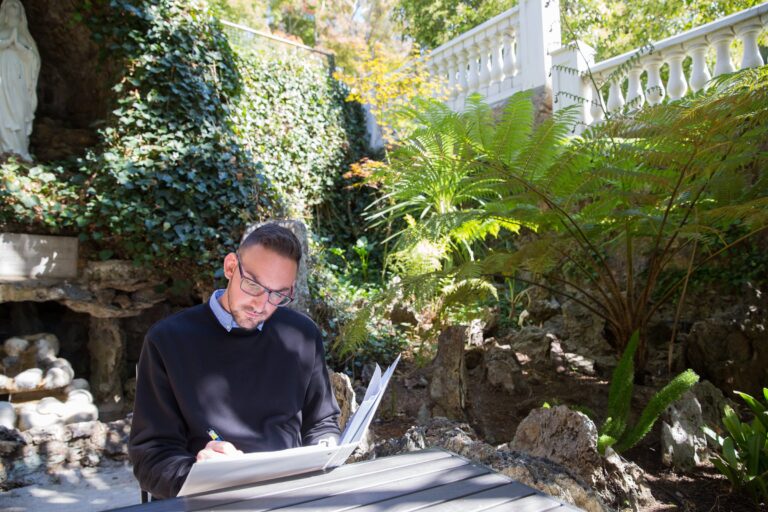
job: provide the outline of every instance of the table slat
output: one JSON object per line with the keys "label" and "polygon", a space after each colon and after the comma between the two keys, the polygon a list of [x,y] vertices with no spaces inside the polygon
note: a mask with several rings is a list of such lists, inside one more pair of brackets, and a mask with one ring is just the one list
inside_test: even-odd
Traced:
{"label": "table slat", "polygon": [[429,449],[420,451],[410,452],[394,456],[342,466],[329,472],[310,475],[300,475],[274,482],[262,482],[255,484],[248,484],[229,489],[214,491],[198,495],[135,505],[118,509],[112,512],[128,512],[132,511],[163,512],[211,510],[215,507],[238,501],[277,494],[288,491],[292,492],[296,489],[315,486],[324,486],[329,483],[387,471],[398,468],[428,463],[434,461],[455,458],[451,453],[438,449]]}
{"label": "table slat", "polygon": [[217,511],[238,510],[261,511],[271,510],[279,508],[294,507],[307,502],[334,496],[338,494],[361,493],[372,487],[386,483],[412,479],[425,475],[435,478],[435,474],[446,471],[454,471],[458,468],[469,465],[466,460],[456,457],[443,459],[391,469],[387,471],[376,472],[333,481],[324,480],[318,485],[290,488],[278,495],[273,493],[268,496],[261,496],[239,502],[212,508]]}
{"label": "table slat", "polygon": [[483,510],[483,512],[547,512],[556,510],[561,511],[567,510],[562,504],[551,498],[541,494],[533,494],[533,495],[517,500],[509,502]]}
{"label": "table slat", "polygon": [[[489,473],[452,483],[448,482],[444,485],[401,496],[358,508],[354,512],[410,512],[472,494],[480,490],[508,484],[510,480],[494,473]],[[533,494],[533,489],[525,488],[526,492]]]}
{"label": "table slat", "polygon": [[[393,474],[385,481],[378,482],[364,488],[358,488],[348,492],[344,492],[299,504],[288,508],[289,512],[338,512],[350,509],[358,510],[363,507],[381,502],[388,502],[394,498],[412,495],[421,490],[435,488],[435,487],[444,489],[447,485],[489,473],[485,468],[468,464],[463,466],[444,471],[400,478]],[[436,503],[441,500],[435,500],[431,503]]]}
{"label": "table slat", "polygon": [[[477,512],[482,511],[505,504],[509,504],[509,508],[504,510],[516,511],[514,502],[529,495],[531,489],[517,482],[510,482],[509,484],[497,487],[468,496],[422,509],[421,512]],[[554,504],[558,505],[560,504],[551,499]]]}

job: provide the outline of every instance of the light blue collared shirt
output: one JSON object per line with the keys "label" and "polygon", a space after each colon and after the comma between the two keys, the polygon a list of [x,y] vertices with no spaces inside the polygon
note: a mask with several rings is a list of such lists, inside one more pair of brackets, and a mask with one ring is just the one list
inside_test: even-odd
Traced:
{"label": "light blue collared shirt", "polygon": [[[232,315],[224,309],[218,299],[225,293],[226,289],[217,289],[212,294],[209,300],[209,305],[220,324],[229,332],[234,328],[238,328],[239,327]],[[257,329],[262,330],[263,324],[265,322],[261,322],[257,327]]]}

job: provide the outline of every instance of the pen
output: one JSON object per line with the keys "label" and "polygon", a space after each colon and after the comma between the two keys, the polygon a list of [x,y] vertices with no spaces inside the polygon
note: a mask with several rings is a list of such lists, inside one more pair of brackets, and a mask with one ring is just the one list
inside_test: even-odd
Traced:
{"label": "pen", "polygon": [[223,441],[223,439],[217,432],[214,428],[210,427],[209,427],[206,432],[213,441]]}

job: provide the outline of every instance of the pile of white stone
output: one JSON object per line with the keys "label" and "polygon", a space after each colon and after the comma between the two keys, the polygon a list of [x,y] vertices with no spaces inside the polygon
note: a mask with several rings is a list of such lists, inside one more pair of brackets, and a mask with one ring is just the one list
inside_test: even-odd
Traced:
{"label": "pile of white stone", "polygon": [[[33,428],[97,420],[98,412],[89,389],[89,383],[84,379],[74,377],[74,371],[68,360],[59,357],[59,340],[55,335],[47,333],[15,337],[5,340],[3,347],[5,355],[0,366],[0,394],[10,395],[10,401],[0,401],[0,426],[24,431]],[[45,392],[50,391],[53,396],[45,396],[38,400],[24,401],[24,395],[33,392]],[[67,398],[63,401],[56,397]]]}

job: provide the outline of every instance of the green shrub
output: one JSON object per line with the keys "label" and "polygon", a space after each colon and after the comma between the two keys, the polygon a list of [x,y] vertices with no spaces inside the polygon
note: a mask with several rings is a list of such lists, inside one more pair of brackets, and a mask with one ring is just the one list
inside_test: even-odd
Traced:
{"label": "green shrub", "polygon": [[634,385],[634,355],[639,343],[639,334],[634,332],[612,376],[609,397],[607,417],[599,430],[598,449],[601,454],[605,454],[606,448],[610,446],[618,453],[628,450],[640,441],[650,430],[662,412],[671,404],[677,400],[699,380],[699,376],[690,369],[679,374],[663,388],[654,395],[643,410],[635,425],[630,428],[628,424]]}
{"label": "green shrub", "polygon": [[[85,257],[124,258],[155,267],[159,275],[176,276],[200,284],[219,266],[223,254],[235,246],[248,223],[287,214],[286,203],[311,222],[312,209],[324,208],[324,216],[340,217],[350,204],[342,192],[347,164],[359,158],[365,150],[365,127],[361,106],[345,102],[346,89],[329,77],[327,69],[269,55],[236,55],[205,2],[176,0],[104,0],[84,3],[77,19],[89,24],[94,39],[115,66],[114,108],[98,133],[100,142],[78,160],[31,165],[13,160],[0,163],[0,224],[3,229],[49,234],[79,235]],[[341,232],[350,222],[338,222],[333,228]]]}
{"label": "green shrub", "polygon": [[[720,453],[711,459],[716,468],[726,477],[736,489],[745,490],[756,503],[768,501],[768,411],[765,405],[746,393],[736,392],[747,404],[755,416],[750,423],[741,421],[733,409],[726,405],[724,409],[723,423],[729,435],[722,437],[710,428],[704,426],[704,433],[720,448]],[[768,388],[762,388],[766,403],[768,403]]]}
{"label": "green shrub", "polygon": [[236,131],[246,147],[263,165],[262,170],[282,197],[289,213],[294,217],[311,218],[315,209],[343,184],[342,176],[352,162],[362,157],[366,150],[365,120],[360,104],[345,102],[348,92],[345,86],[331,77],[326,67],[311,59],[285,58],[242,50],[239,65],[244,91],[234,111],[236,119]]}

